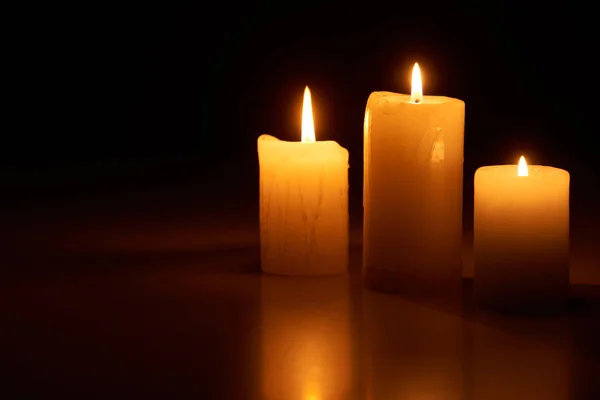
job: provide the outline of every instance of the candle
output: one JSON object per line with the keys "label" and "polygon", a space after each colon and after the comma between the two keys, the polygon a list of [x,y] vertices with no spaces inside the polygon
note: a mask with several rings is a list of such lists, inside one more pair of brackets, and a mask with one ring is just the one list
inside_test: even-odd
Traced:
{"label": "candle", "polygon": [[567,295],[569,280],[569,172],[552,167],[533,165],[528,167],[522,156],[518,165],[489,166],[480,168],[476,171],[474,181],[474,243],[475,295],[482,304],[492,308],[507,309],[537,309],[557,306],[563,303]]}
{"label": "candle", "polygon": [[363,271],[367,287],[377,290],[394,291],[418,291],[422,293],[460,288],[462,273],[462,184],[464,117],[464,101],[440,96],[423,96],[419,66],[414,64],[411,96],[387,92],[375,92],[370,95],[366,106],[364,133],[364,204]]}
{"label": "candle", "polygon": [[349,152],[334,141],[315,141],[315,135],[310,92],[307,86],[305,90],[302,117],[302,142],[281,141],[269,135],[261,135],[258,139],[258,152],[260,171],[260,229],[262,270],[269,273],[287,275],[328,275],[346,271],[348,262],[348,166]]}

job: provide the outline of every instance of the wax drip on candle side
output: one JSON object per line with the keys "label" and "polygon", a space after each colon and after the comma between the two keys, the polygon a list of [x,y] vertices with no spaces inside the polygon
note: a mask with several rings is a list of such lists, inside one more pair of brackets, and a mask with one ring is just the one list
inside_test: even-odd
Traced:
{"label": "wax drip on candle side", "polygon": [[442,128],[436,125],[426,130],[420,138],[414,153],[421,163],[441,164],[445,158],[445,143],[442,131]]}
{"label": "wax drip on candle side", "polygon": [[442,133],[442,129],[438,126],[436,129],[436,138],[434,141],[431,152],[431,163],[438,164],[442,163],[445,157],[445,145]]}

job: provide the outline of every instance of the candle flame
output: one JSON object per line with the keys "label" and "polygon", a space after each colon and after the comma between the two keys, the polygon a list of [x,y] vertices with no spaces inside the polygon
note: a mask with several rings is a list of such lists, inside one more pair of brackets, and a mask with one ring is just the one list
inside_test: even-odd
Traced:
{"label": "candle flame", "polygon": [[412,72],[411,100],[411,102],[416,103],[422,103],[423,99],[422,79],[420,69],[418,63],[415,63]]}
{"label": "candle flame", "polygon": [[518,165],[518,176],[528,176],[528,167],[525,159],[524,156],[521,156]]}
{"label": "candle flame", "polygon": [[311,97],[311,93],[307,85],[304,92],[302,115],[301,142],[308,143],[315,142],[315,133]]}

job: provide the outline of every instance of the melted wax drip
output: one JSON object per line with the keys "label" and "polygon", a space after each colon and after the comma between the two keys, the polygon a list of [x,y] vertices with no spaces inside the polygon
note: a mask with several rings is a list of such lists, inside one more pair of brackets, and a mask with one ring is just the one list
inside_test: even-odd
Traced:
{"label": "melted wax drip", "polygon": [[436,136],[432,146],[431,153],[431,162],[435,164],[442,163],[445,157],[445,146],[442,133],[440,127],[436,127]]}

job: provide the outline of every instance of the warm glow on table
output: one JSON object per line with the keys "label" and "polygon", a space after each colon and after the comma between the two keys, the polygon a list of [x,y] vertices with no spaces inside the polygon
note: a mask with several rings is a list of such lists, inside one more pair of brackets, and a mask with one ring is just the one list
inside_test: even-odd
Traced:
{"label": "warm glow on table", "polygon": [[346,271],[348,259],[348,151],[334,141],[316,141],[310,92],[307,86],[304,93],[301,142],[287,142],[268,135],[261,135],[258,139],[258,150],[260,170],[260,225],[262,270],[269,273],[289,275],[327,275]]}
{"label": "warm glow on table", "polygon": [[[350,331],[351,327],[350,283],[347,275],[329,277],[294,279],[266,275],[261,278],[260,299],[261,386],[264,398],[272,400],[313,400],[348,399],[351,383],[352,360]],[[305,279],[313,279],[309,283]]]}
{"label": "warm glow on table", "polygon": [[443,288],[460,287],[462,274],[462,184],[464,118],[465,106],[462,100],[439,96],[423,96],[422,83],[419,66],[414,64],[411,95],[375,91],[369,97],[365,113],[364,144],[364,216],[363,267],[367,286],[376,289],[400,291],[426,287]]}
{"label": "warm glow on table", "polygon": [[527,166],[525,158],[521,157],[518,165],[489,166],[480,168],[475,172],[474,191],[474,251],[476,295],[481,302],[495,308],[534,308],[561,305],[566,298],[569,280],[569,173],[562,169],[536,165]]}

